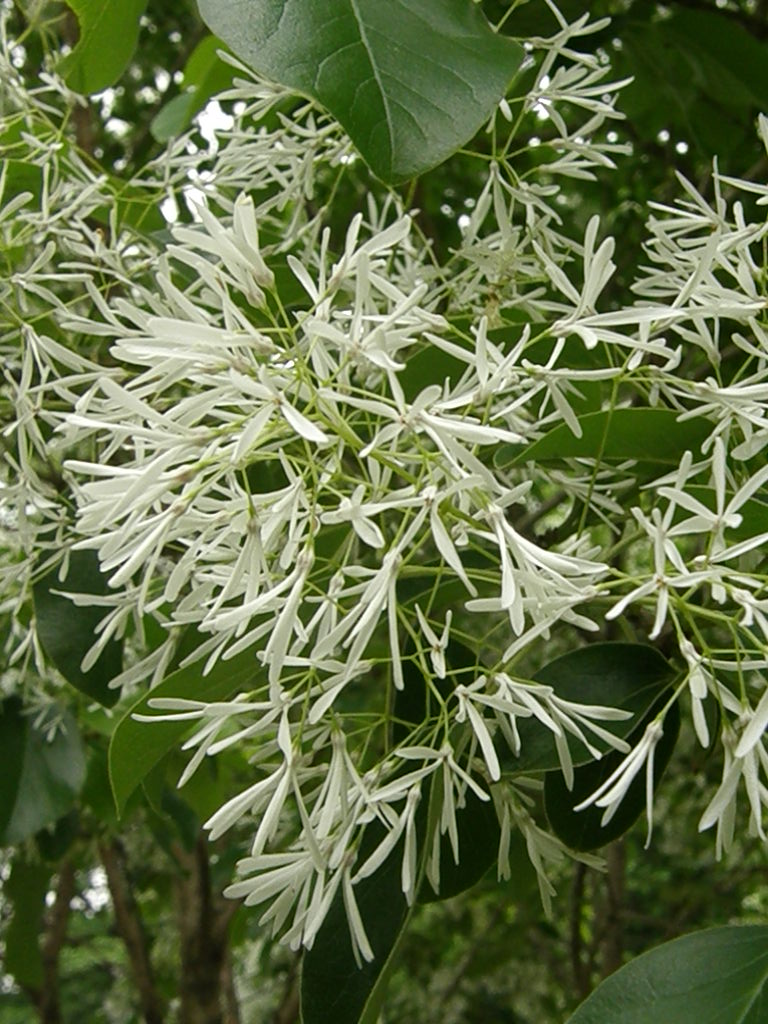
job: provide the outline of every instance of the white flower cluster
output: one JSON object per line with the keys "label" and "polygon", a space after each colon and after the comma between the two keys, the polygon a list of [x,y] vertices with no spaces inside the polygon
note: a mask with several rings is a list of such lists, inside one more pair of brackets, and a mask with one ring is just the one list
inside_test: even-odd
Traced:
{"label": "white flower cluster", "polygon": [[[403,892],[412,901],[423,876],[439,889],[442,838],[460,859],[459,817],[469,798],[494,803],[502,830],[501,875],[511,827],[521,828],[548,899],[545,865],[564,851],[534,820],[529,782],[505,774],[521,751],[519,722],[528,718],[552,735],[567,784],[573,784],[572,736],[598,757],[607,745],[627,758],[591,799],[612,816],[636,775],[646,772],[650,824],[654,751],[663,732],[663,715],[649,723],[633,751],[610,728],[626,711],[568,701],[529,676],[544,659],[539,642],[631,615],[636,637],[669,637],[685,667],[671,701],[688,691],[700,742],[711,741],[705,704],[722,712],[723,782],[702,817],[701,828],[717,824],[719,849],[734,837],[737,788],[744,779],[752,831],[762,836],[768,762],[764,736],[768,719],[768,594],[759,552],[768,538],[766,482],[768,331],[763,250],[768,227],[722,196],[722,187],[766,200],[762,187],[718,177],[714,210],[686,181],[684,202],[655,212],[637,304],[599,313],[600,298],[613,273],[613,239],[598,242],[599,221],[592,218],[582,241],[567,237],[555,202],[558,176],[583,177],[609,165],[620,145],[600,141],[620,83],[605,84],[606,68],[571,44],[597,26],[584,17],[549,40],[532,41],[542,66],[524,109],[547,117],[558,158],[522,177],[513,166],[504,104],[492,127],[496,150],[456,253],[438,266],[412,212],[393,194],[371,198],[338,238],[309,200],[323,175],[353,173],[349,147],[338,128],[304,105],[272,132],[243,127],[252,115],[262,118],[284,94],[242,82],[232,96],[253,101],[215,156],[200,158],[195,183],[209,196],[167,244],[113,225],[104,233],[88,222],[105,195],[105,182],[53,178],[54,159],[43,162],[43,193],[12,198],[0,211],[3,247],[32,244],[39,252],[4,285],[4,305],[17,311],[2,336],[8,391],[1,507],[29,558],[3,553],[3,611],[21,609],[36,558],[73,546],[96,550],[111,590],[89,664],[109,640],[155,619],[168,639],[137,650],[116,686],[162,681],[183,637],[194,641],[185,662],[206,674],[217,661],[251,659],[253,686],[223,702],[157,697],[152,718],[197,721],[184,783],[204,759],[239,744],[249,752],[253,780],[205,823],[213,839],[245,820],[255,828],[251,848],[229,893],[265,907],[263,920],[295,946],[311,946],[335,895],[342,893],[357,954],[372,957],[354,888],[398,848]],[[581,457],[550,464],[498,457],[505,449],[519,454],[561,423],[580,439],[584,412],[663,407],[706,425],[698,448],[686,450],[669,473],[641,478],[633,462]],[[176,192],[196,165],[184,139],[135,186]],[[428,696],[428,714],[411,722],[403,699],[415,676]],[[423,836],[430,793],[441,793],[434,834]],[[474,672],[454,663],[455,644],[472,652]],[[552,532],[535,532],[549,509],[563,512]],[[580,127],[567,122],[562,103],[588,118]],[[363,834],[379,839],[361,855]]]}

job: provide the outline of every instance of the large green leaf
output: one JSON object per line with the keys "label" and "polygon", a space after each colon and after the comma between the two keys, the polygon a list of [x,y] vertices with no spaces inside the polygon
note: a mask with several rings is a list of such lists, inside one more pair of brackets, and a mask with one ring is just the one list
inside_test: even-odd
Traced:
{"label": "large green leaf", "polygon": [[768,61],[768,44],[754,35],[750,30],[722,12],[714,10],[687,10],[676,6],[674,14],[665,30],[682,51],[695,49],[702,68],[696,84],[716,101],[742,109],[750,103],[757,111],[768,106],[768,77],[765,73],[765,66]]}
{"label": "large green leaf", "polygon": [[578,438],[564,422],[529,446],[505,445],[500,448],[495,459],[496,465],[501,468],[530,462],[555,462],[567,458],[581,458],[621,460],[636,459],[645,463],[676,466],[685,450],[697,452],[711,431],[711,424],[699,419],[679,420],[675,410],[643,408],[621,408],[590,413],[578,418],[583,435]]}
{"label": "large green leaf", "polygon": [[662,945],[633,960],[603,982],[575,1012],[568,1024],[694,1024],[764,1024],[768,1019],[768,925],[718,927],[691,934]]}
{"label": "large green leaf", "polygon": [[82,786],[85,776],[85,759],[76,724],[70,713],[53,704],[38,719],[23,713],[21,701],[14,696],[0,703],[0,749],[3,753],[3,767],[0,773],[0,845],[17,843],[32,836],[42,828],[56,821],[70,810]]}
{"label": "large green leaf", "polygon": [[[647,645],[620,643],[595,643],[568,653],[541,668],[533,677],[536,681],[550,685],[559,697],[578,703],[622,708],[633,714],[623,721],[599,722],[616,736],[626,738],[646,715],[661,693],[671,684],[674,674],[671,667],[658,651]],[[521,743],[520,755],[515,756],[508,748],[499,752],[502,770],[508,773],[548,771],[557,769],[560,764],[552,732],[534,717],[519,719],[517,724]],[[578,739],[568,737],[574,766],[588,763],[595,758]],[[609,749],[603,740],[591,735],[590,740],[601,752]]]}
{"label": "large green leaf", "polygon": [[[605,825],[600,824],[605,809],[592,805],[580,811],[574,809],[600,787],[619,766],[626,755],[617,751],[575,769],[573,789],[568,790],[562,772],[554,771],[546,773],[544,789],[545,809],[550,825],[558,837],[572,849],[583,851],[594,850],[618,838],[629,830],[646,807],[646,777],[644,768],[632,781],[616,812]],[[656,745],[653,767],[653,785],[656,790],[675,748],[680,728],[680,711],[675,703],[666,714],[663,734]],[[644,722],[628,739],[633,746],[641,739],[644,729]],[[651,720],[655,712],[653,708],[645,721]]]}
{"label": "large green leaf", "polygon": [[107,582],[100,570],[97,554],[92,551],[72,551],[70,556],[68,571],[65,579],[59,582],[57,569],[39,580],[33,589],[37,633],[46,654],[68,682],[76,688],[105,706],[114,706],[119,696],[118,690],[108,688],[110,683],[122,670],[122,642],[111,638],[95,663],[86,673],[80,668],[84,657],[97,638],[96,628],[106,612],[102,606],[79,606],[61,593],[104,595],[108,590]]}
{"label": "large green leaf", "polygon": [[109,755],[109,773],[117,812],[121,815],[129,797],[146,776],[171,749],[177,746],[195,724],[188,721],[160,721],[156,723],[137,721],[132,716],[136,714],[158,714],[148,705],[151,698],[174,697],[204,701],[226,700],[238,691],[250,689],[264,674],[252,651],[246,651],[226,662],[219,661],[206,676],[202,676],[202,668],[199,662],[172,673],[161,684],[139,699],[130,707],[117,725],[110,744]]}
{"label": "large green leaf", "polygon": [[74,49],[59,62],[57,69],[71,89],[82,94],[91,94],[102,90],[116,82],[130,62],[137,44],[140,18],[146,8],[147,0],[68,0],[68,4],[76,14],[80,29],[79,39]]}
{"label": "large green leaf", "polygon": [[313,0],[198,0],[201,15],[213,32],[256,71],[322,103],[344,127],[370,167],[382,180],[395,183],[418,175],[446,159],[477,132],[496,106],[525,57],[521,45],[494,33],[478,6],[467,0]]}
{"label": "large green leaf", "polygon": [[[493,803],[481,801],[473,792],[468,791],[465,806],[457,810],[456,818],[459,837],[459,864],[454,861],[450,840],[446,834],[440,840],[440,893],[425,878],[417,899],[423,903],[447,899],[469,888],[478,882],[497,858],[500,835],[500,828]],[[437,712],[435,696],[417,663],[411,656],[403,661],[403,689],[395,692],[392,735],[394,743],[404,741],[411,729]],[[445,654],[449,673],[445,679],[433,678],[431,683],[445,699],[460,682],[469,683],[477,672],[477,656],[454,637],[450,637]],[[404,653],[413,652],[413,646],[410,637]],[[419,810],[426,825],[426,804]]]}

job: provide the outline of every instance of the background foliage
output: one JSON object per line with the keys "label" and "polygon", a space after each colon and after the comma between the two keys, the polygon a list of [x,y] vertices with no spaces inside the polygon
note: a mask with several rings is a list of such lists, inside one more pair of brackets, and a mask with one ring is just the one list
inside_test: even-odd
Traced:
{"label": "background foliage", "polygon": [[[57,636],[39,638],[45,653],[76,689],[61,689],[62,716],[77,715],[84,746],[66,736],[46,745],[47,718],[21,718],[13,696],[6,700],[0,726],[7,771],[0,779],[0,840],[4,843],[0,930],[4,951],[0,1023],[89,1021],[206,1024],[264,1021],[285,1024],[298,1019],[298,963],[235,903],[220,898],[239,852],[228,836],[209,845],[200,826],[248,770],[236,752],[205,765],[180,796],[172,785],[185,763],[172,744],[180,729],[167,725],[168,750],[119,791],[125,813],[117,819],[107,774],[107,749],[116,720],[93,703],[111,704],[112,646],[81,679],[68,665],[82,659],[76,630],[93,628],[81,617],[69,645],[57,650]],[[547,919],[526,853],[516,850],[513,878],[500,885],[490,873],[452,900],[417,905],[400,951],[381,1019],[501,1024],[563,1020],[603,977],[653,945],[706,925],[765,923],[768,913],[764,847],[755,839],[739,839],[727,862],[716,862],[709,838],[693,843],[703,787],[717,783],[717,769],[684,726],[659,800],[653,842],[645,851],[642,824],[606,848],[607,872],[568,862],[557,869],[554,914]],[[619,102],[628,117],[615,126],[616,141],[632,144],[613,174],[596,182],[574,179],[562,206],[579,234],[598,213],[607,232],[623,238],[619,268],[609,286],[608,303],[622,303],[640,254],[642,212],[649,201],[669,202],[676,190],[675,169],[679,169],[706,195],[711,194],[711,161],[718,154],[721,172],[760,179],[768,168],[754,136],[754,116],[768,108],[768,3],[667,3],[605,0],[588,8],[613,20],[592,43],[611,57],[617,77],[632,77]],[[78,145],[88,163],[125,182],[189,123],[210,97],[231,83],[233,69],[222,61],[193,1],[113,4],[111,23],[90,22],[101,4],[73,3],[37,0],[7,7],[9,35],[19,41],[13,59],[32,87],[46,61],[68,52],[58,67],[74,90],[94,94],[72,109],[64,145]],[[460,153],[402,189],[420,209],[419,224],[439,254],[457,245],[464,196],[477,192],[475,164]],[[551,31],[551,15],[540,0],[514,6],[515,34],[534,37]],[[363,172],[346,178],[331,211],[335,234],[341,233],[366,186]],[[0,141],[8,158],[6,187],[29,188],[29,171],[17,161],[19,143],[4,129]],[[44,576],[35,593],[36,607],[61,601]],[[204,117],[192,143],[202,149],[216,144]],[[510,5],[490,0],[481,6],[495,22]],[[140,760],[140,739],[127,731],[120,741]],[[583,4],[566,1],[559,6],[569,19],[582,14]],[[84,559],[69,570],[85,578],[94,570]],[[562,455],[563,437],[540,441]],[[154,210],[153,230],[165,230]]]}

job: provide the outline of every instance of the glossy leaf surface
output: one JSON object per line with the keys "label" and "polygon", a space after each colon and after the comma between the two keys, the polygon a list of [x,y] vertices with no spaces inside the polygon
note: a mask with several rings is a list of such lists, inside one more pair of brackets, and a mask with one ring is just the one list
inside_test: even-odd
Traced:
{"label": "glossy leaf surface", "polygon": [[110,639],[93,666],[86,671],[81,668],[81,663],[98,636],[96,630],[107,609],[102,606],[78,606],[64,593],[102,595],[108,592],[107,582],[100,570],[97,554],[92,551],[72,551],[70,557],[66,579],[59,581],[57,571],[48,574],[35,584],[33,590],[37,632],[44,651],[67,681],[78,690],[107,707],[115,705],[120,693],[108,685],[122,670],[122,641]]}
{"label": "glossy leaf surface", "polygon": [[621,408],[589,413],[579,418],[582,435],[578,438],[566,423],[562,423],[529,446],[508,445],[501,447],[494,462],[500,467],[522,464],[529,461],[540,462],[559,461],[566,458],[581,458],[621,460],[634,459],[663,466],[676,466],[685,450],[697,452],[710,431],[710,426],[702,420],[693,419],[680,421],[675,410],[643,408]]}
{"label": "glossy leaf surface", "polygon": [[691,934],[662,945],[636,958],[605,980],[576,1011],[567,1024],[646,1024],[657,1021],[672,1024],[763,1024],[768,1018],[768,925],[718,927]]}
{"label": "glossy leaf surface", "polygon": [[454,862],[451,844],[447,835],[441,836],[440,849],[440,892],[436,892],[428,880],[424,880],[418,896],[419,903],[427,903],[450,898],[470,888],[480,880],[497,860],[500,836],[500,828],[496,811],[492,801],[484,802],[468,790],[465,806],[458,811],[456,816],[459,839],[459,863]]}
{"label": "glossy leaf surface", "polygon": [[70,810],[83,784],[85,776],[85,758],[74,718],[64,709],[52,703],[41,719],[23,713],[20,700],[12,696],[0,704],[0,748],[3,752],[3,768],[0,774],[0,845],[17,843],[32,836],[42,828],[55,822]]}
{"label": "glossy leaf surface", "polygon": [[482,128],[523,61],[524,51],[518,43],[494,33],[477,5],[461,0],[332,0],[321,4],[313,0],[199,0],[201,15],[213,32],[227,43],[236,54],[259,73],[318,101],[341,123],[374,173],[388,183],[413,178],[444,160]]}
{"label": "glossy leaf surface", "polygon": [[[375,1024],[389,971],[399,941],[411,912],[401,888],[401,871],[403,844],[402,839],[375,873],[354,885],[354,894],[375,959],[358,966],[354,957],[342,892],[338,891],[311,949],[305,953],[302,970],[301,993],[302,1024]],[[361,864],[383,837],[383,827],[373,825],[366,830],[359,858]]]}
{"label": "glossy leaf surface", "polygon": [[47,893],[52,872],[51,868],[42,863],[27,860],[21,852],[13,858],[10,874],[4,887],[3,897],[11,907],[11,918],[5,934],[4,971],[12,976],[18,985],[39,988],[44,982],[44,970],[39,941]]}
{"label": "glossy leaf surface", "polygon": [[149,722],[134,720],[133,714],[153,715],[163,712],[154,712],[148,701],[154,698],[173,697],[204,701],[225,700],[241,690],[248,690],[262,670],[253,653],[247,651],[225,662],[219,661],[206,676],[202,675],[202,663],[196,663],[172,673],[158,686],[133,704],[118,723],[112,738],[109,751],[109,774],[118,815],[122,812],[129,797],[150,771],[172,749],[179,746],[185,734],[195,727],[195,722],[190,720]]}
{"label": "glossy leaf surface", "polygon": [[[568,653],[541,668],[534,676],[534,680],[550,685],[559,697],[578,703],[621,708],[631,712],[631,718],[599,723],[617,736],[626,737],[633,731],[672,680],[673,672],[668,662],[653,648],[648,645],[616,643],[595,643]],[[522,751],[516,756],[510,751],[499,752],[503,772],[547,771],[558,768],[560,764],[552,732],[542,727],[535,717],[519,719],[518,726]],[[592,753],[577,738],[568,737],[574,766],[593,761]],[[590,740],[597,748],[606,751],[608,747],[603,740],[591,735]]]}
{"label": "glossy leaf surface", "polygon": [[[605,825],[600,824],[606,809],[593,805],[578,811],[574,809],[600,787],[620,765],[626,755],[617,751],[575,769],[573,789],[569,791],[560,771],[548,772],[545,779],[545,809],[549,823],[556,835],[571,849],[582,851],[595,850],[618,838],[630,829],[646,808],[646,774],[645,765],[631,783],[617,810]],[[656,745],[653,768],[653,786],[655,791],[672,756],[680,730],[680,714],[678,705],[674,703],[665,717],[663,734]],[[644,724],[628,738],[633,747],[643,736]]]}

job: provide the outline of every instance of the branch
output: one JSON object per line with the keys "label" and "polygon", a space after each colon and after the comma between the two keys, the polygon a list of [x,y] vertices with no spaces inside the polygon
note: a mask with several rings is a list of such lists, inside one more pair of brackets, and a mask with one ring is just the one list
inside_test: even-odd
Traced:
{"label": "branch", "polygon": [[177,897],[179,912],[178,918],[181,959],[179,1024],[222,1024],[226,1021],[237,1021],[239,1013],[230,967],[227,966],[229,951],[228,929],[232,917],[239,907],[238,902],[214,898],[210,875],[209,844],[206,836],[200,833],[192,852],[178,850],[177,857],[185,864],[186,876],[178,880]]}
{"label": "branch", "polygon": [[625,872],[625,848],[622,839],[609,845],[606,854],[608,866],[606,896],[605,937],[605,948],[602,971],[602,976],[607,977],[623,964],[623,907]]}
{"label": "branch", "polygon": [[574,986],[578,995],[579,1001],[583,1001],[589,994],[591,990],[590,975],[588,964],[584,963],[583,952],[583,944],[581,932],[586,872],[586,865],[576,861],[572,888],[569,927],[570,931],[569,940],[572,973]]}
{"label": "branch", "polygon": [[164,1005],[155,983],[143,921],[128,878],[125,851],[118,840],[114,839],[110,843],[99,843],[99,852],[106,874],[112,901],[117,929],[125,945],[138,991],[142,1014],[147,1024],[162,1024],[165,1013]]}
{"label": "branch", "polygon": [[223,1024],[241,1024],[240,1009],[235,984],[231,952],[228,947],[221,969],[220,980],[222,995],[222,1018]]}

